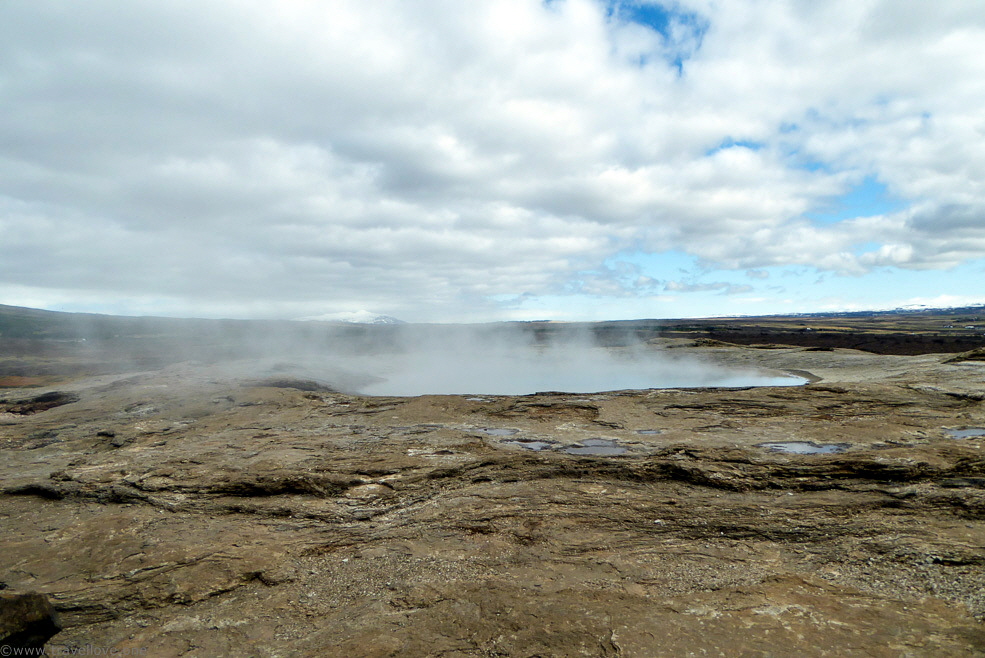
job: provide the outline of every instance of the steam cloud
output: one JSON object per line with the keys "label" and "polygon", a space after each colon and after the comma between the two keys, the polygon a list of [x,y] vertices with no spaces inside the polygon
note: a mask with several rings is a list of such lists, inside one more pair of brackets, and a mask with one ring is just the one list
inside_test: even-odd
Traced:
{"label": "steam cloud", "polygon": [[[615,346],[603,346],[590,332],[564,329],[546,339],[512,324],[494,328],[451,328],[434,333],[403,327],[394,332],[395,342],[382,352],[333,356],[335,364],[343,370],[372,377],[372,382],[356,386],[355,392],[372,395],[410,396],[428,394],[519,395],[550,391],[584,393],[629,389],[800,384],[802,379],[772,375],[753,370],[732,369],[692,356],[680,356],[627,335],[619,336]],[[331,379],[330,369],[320,378]]]}
{"label": "steam cloud", "polygon": [[[80,372],[149,370],[180,362],[195,361],[213,368],[216,375],[236,378],[301,377],[347,393],[406,396],[431,394],[519,395],[550,391],[584,393],[629,389],[802,384],[800,378],[776,376],[750,369],[728,368],[711,360],[665,348],[656,340],[660,328],[651,322],[586,324],[512,323],[473,325],[349,325],[337,323],[189,320],[53,314],[61,320],[44,330],[52,345],[73,346]],[[25,338],[38,335],[39,327],[24,326]]]}

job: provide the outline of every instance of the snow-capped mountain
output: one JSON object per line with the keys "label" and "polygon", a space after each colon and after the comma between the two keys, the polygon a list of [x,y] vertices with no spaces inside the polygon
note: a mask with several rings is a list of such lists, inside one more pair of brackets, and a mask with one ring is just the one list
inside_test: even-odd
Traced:
{"label": "snow-capped mountain", "polygon": [[346,311],[322,314],[322,315],[299,318],[303,321],[315,321],[336,322],[366,324],[389,325],[404,324],[403,321],[391,316],[376,314],[370,311],[364,310],[357,311]]}

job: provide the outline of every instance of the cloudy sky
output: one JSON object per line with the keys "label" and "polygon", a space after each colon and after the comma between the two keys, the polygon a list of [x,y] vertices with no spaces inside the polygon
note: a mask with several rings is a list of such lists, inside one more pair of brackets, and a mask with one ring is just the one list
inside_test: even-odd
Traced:
{"label": "cloudy sky", "polygon": [[978,0],[660,0],[407,0],[209,0],[4,0],[0,5],[0,303],[66,310],[129,314],[302,318],[389,314],[408,321],[579,320],[754,314],[985,303],[985,4]]}

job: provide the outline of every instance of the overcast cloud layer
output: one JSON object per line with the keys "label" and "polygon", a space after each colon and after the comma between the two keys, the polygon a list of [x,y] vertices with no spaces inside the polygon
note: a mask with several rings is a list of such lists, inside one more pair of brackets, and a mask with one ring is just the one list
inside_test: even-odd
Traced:
{"label": "overcast cloud layer", "polygon": [[[782,306],[794,285],[843,277],[863,282],[874,272],[943,272],[984,262],[985,249],[985,6],[978,0],[670,1],[655,5],[577,0],[359,2],[126,0],[73,2],[7,0],[0,4],[0,303],[114,312],[247,317],[307,317],[367,311],[418,321],[466,321],[533,317],[590,318],[613,308],[623,317],[675,316],[682,307],[714,315],[716,298],[747,295],[753,310],[813,310]],[[980,280],[939,294],[961,302],[981,292]],[[884,197],[875,211],[859,201],[867,189]],[[704,307],[674,304],[690,295],[711,301]],[[691,264],[688,271],[659,266],[662,258]]]}

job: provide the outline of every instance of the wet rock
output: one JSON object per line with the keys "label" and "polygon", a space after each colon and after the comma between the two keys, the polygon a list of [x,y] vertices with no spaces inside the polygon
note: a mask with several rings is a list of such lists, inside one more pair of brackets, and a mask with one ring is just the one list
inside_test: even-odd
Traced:
{"label": "wet rock", "polygon": [[270,387],[275,388],[287,388],[310,392],[327,392],[325,393],[337,392],[334,388],[325,384],[313,380],[286,378],[272,378],[270,379],[262,380],[255,383],[254,386]]}
{"label": "wet rock", "polygon": [[8,649],[2,655],[18,655],[8,650],[25,649],[38,649],[44,646],[48,640],[62,629],[58,616],[47,597],[38,593],[14,594],[0,591],[0,648]]}
{"label": "wet rock", "polygon": [[14,401],[0,400],[0,411],[20,415],[29,415],[39,413],[60,406],[79,401],[79,395],[55,391],[42,394],[24,400]]}

